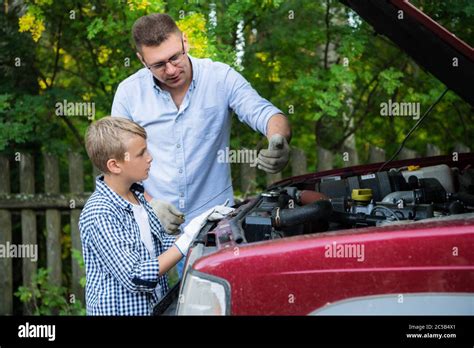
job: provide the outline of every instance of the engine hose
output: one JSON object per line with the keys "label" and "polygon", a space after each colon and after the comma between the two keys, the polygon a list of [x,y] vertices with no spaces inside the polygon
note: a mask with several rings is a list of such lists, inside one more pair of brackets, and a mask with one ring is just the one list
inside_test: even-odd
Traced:
{"label": "engine hose", "polygon": [[275,208],[272,212],[271,222],[273,227],[278,228],[287,227],[305,223],[311,221],[323,219],[328,220],[332,213],[332,204],[328,201],[316,201],[310,204],[304,206],[300,208],[286,209]]}
{"label": "engine hose", "polygon": [[299,198],[298,200],[301,205],[307,205],[317,201],[325,200],[327,201],[330,199],[324,194],[316,191],[308,190],[297,191],[299,192],[297,194]]}
{"label": "engine hose", "polygon": [[402,199],[407,203],[412,203],[416,201],[416,196],[415,191],[397,191],[389,194],[383,198],[382,203],[388,203],[393,204],[399,200]]}

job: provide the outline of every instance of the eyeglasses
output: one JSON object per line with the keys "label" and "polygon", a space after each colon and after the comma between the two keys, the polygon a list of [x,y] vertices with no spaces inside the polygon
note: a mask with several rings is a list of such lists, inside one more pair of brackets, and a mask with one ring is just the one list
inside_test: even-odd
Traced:
{"label": "eyeglasses", "polygon": [[156,73],[160,73],[164,71],[166,68],[167,63],[169,63],[175,66],[182,62],[183,58],[186,54],[184,47],[184,43],[182,38],[181,40],[182,46],[182,51],[174,55],[167,60],[165,61],[156,63],[149,66],[145,63],[146,67],[152,71]]}

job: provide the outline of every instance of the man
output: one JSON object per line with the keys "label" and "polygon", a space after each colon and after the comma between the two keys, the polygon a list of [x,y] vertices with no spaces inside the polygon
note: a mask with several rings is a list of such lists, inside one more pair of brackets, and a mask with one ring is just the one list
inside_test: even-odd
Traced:
{"label": "man", "polygon": [[152,14],[137,19],[132,30],[138,57],[145,67],[121,82],[116,92],[112,108],[112,115],[131,119],[145,128],[149,136],[149,150],[155,159],[152,165],[149,178],[144,184],[146,192],[152,197],[151,204],[168,233],[178,233],[184,212],[188,221],[206,210],[227,200],[233,205],[233,193],[229,164],[217,162],[218,152],[229,146],[230,130],[230,109],[234,110],[240,120],[269,138],[269,148],[260,151],[258,158],[258,168],[270,173],[280,172],[288,162],[291,131],[287,119],[282,112],[258,94],[243,77],[228,65],[206,59],[197,59],[188,55],[189,46],[186,35],[180,31],[171,17],[165,14]]}

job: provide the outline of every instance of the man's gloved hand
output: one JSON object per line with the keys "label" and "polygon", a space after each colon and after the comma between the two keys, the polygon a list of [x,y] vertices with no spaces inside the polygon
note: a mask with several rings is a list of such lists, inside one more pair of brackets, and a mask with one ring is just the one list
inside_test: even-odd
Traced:
{"label": "man's gloved hand", "polygon": [[184,221],[184,214],[171,204],[167,202],[154,199],[152,199],[150,203],[155,213],[158,217],[161,223],[165,230],[167,234],[174,235],[180,233],[179,227]]}
{"label": "man's gloved hand", "polygon": [[185,257],[192,242],[204,225],[206,224],[207,220],[214,221],[220,220],[235,209],[222,205],[218,205],[210,209],[198,216],[191,220],[189,224],[185,227],[183,235],[179,237],[175,243],[176,246]]}
{"label": "man's gloved hand", "polygon": [[286,138],[279,134],[274,134],[270,139],[268,149],[264,149],[260,151],[257,161],[258,165],[258,168],[272,174],[280,172],[284,168],[288,162],[290,149]]}

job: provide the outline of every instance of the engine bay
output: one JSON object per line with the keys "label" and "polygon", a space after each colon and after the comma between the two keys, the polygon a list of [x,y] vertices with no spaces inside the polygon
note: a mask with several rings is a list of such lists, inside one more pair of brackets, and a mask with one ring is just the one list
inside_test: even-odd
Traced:
{"label": "engine bay", "polygon": [[461,170],[444,164],[425,167],[415,166],[402,167],[363,175],[328,176],[313,180],[300,182],[284,186],[276,186],[262,193],[257,199],[239,218],[239,230],[243,233],[242,240],[253,242],[304,234],[374,226],[383,226],[388,225],[474,212],[474,169],[469,166]]}

